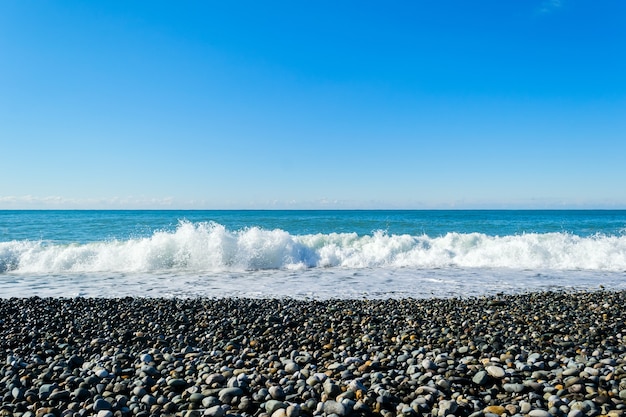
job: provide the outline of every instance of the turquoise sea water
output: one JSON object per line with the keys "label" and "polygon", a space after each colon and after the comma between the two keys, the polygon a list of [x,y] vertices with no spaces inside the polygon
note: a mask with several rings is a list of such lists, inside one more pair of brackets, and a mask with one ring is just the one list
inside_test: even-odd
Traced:
{"label": "turquoise sea water", "polygon": [[0,211],[0,297],[23,296],[229,296],[319,298],[346,297],[373,298],[396,297],[463,296],[550,289],[623,288],[626,281],[626,211],[595,211]]}

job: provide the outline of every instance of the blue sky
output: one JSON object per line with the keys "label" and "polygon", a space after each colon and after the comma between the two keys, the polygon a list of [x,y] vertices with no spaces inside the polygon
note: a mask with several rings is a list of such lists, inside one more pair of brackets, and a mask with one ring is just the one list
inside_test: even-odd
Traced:
{"label": "blue sky", "polygon": [[621,0],[445,1],[225,1],[108,1],[102,2],[5,0],[0,5],[0,208],[485,208],[626,208],[626,2]]}

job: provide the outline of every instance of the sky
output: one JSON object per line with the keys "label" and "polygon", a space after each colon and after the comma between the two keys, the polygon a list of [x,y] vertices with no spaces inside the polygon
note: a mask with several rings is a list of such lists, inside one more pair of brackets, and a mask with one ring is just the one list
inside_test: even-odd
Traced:
{"label": "sky", "polygon": [[0,4],[0,209],[283,209],[626,208],[626,3],[622,0],[546,0],[278,1],[68,1],[3,0]]}

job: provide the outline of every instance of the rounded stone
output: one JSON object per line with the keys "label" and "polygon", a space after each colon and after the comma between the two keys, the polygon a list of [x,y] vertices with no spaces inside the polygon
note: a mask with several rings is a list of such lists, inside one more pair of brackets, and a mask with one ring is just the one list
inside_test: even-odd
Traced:
{"label": "rounded stone", "polygon": [[486,385],[489,381],[489,376],[486,371],[481,370],[476,373],[472,379],[473,382],[478,385],[482,386]]}
{"label": "rounded stone", "polygon": [[444,417],[450,414],[454,414],[458,408],[458,404],[453,400],[443,400],[439,402],[438,412],[438,416],[440,417]]}
{"label": "rounded stone", "polygon": [[345,416],[347,413],[346,407],[341,403],[333,400],[329,400],[325,402],[324,401],[323,410],[325,414],[326,412],[326,415],[335,414],[341,417]]}
{"label": "rounded stone", "polygon": [[112,404],[107,401],[103,399],[97,399],[94,403],[93,407],[94,411],[112,410]]}
{"label": "rounded stone", "polygon": [[243,391],[241,388],[237,387],[232,387],[234,388],[225,388],[220,390],[219,393],[219,399],[222,403],[229,404],[230,404],[233,398],[243,395]]}
{"label": "rounded stone", "polygon": [[201,393],[192,393],[189,397],[189,401],[192,403],[197,404],[202,403],[205,397],[206,396]]}
{"label": "rounded stone", "polygon": [[519,393],[523,392],[526,388],[527,387],[523,384],[519,383],[505,383],[504,385],[503,383],[503,388],[506,392],[511,393]]}
{"label": "rounded stone", "polygon": [[485,368],[485,369],[489,375],[495,378],[500,379],[504,378],[505,375],[505,371],[502,367],[494,365],[490,365]]}
{"label": "rounded stone", "polygon": [[223,417],[225,413],[225,410],[220,406],[218,404],[207,409],[204,413],[206,416],[213,417]]}
{"label": "rounded stone", "polygon": [[341,387],[340,387],[329,379],[325,381],[323,385],[324,389],[324,391],[330,398],[334,398],[341,393]]}
{"label": "rounded stone", "polygon": [[430,371],[435,371],[439,368],[437,366],[432,360],[428,359],[424,359],[421,364],[424,369]]}
{"label": "rounded stone", "polygon": [[282,408],[287,408],[288,405],[281,401],[275,400],[268,400],[265,404],[265,409],[267,413],[271,416],[277,409]]}
{"label": "rounded stone", "polygon": [[295,362],[294,361],[290,361],[286,363],[284,368],[286,373],[293,374],[299,371],[300,370],[300,366]]}
{"label": "rounded stone", "polygon": [[182,391],[188,385],[186,380],[178,378],[175,378],[168,380],[167,384],[171,389]]}
{"label": "rounded stone", "polygon": [[145,404],[150,407],[153,405],[155,405],[157,401],[155,397],[151,395],[147,394],[141,398],[141,402],[144,404]]}
{"label": "rounded stone", "polygon": [[271,417],[286,417],[286,409],[282,408],[280,408],[276,410],[271,415]]}
{"label": "rounded stone", "polygon": [[552,416],[548,411],[541,409],[533,409],[528,413],[529,417],[552,417]]}
{"label": "rounded stone", "polygon": [[202,406],[205,408],[210,408],[216,405],[220,405],[220,403],[219,399],[213,396],[206,396],[202,401]]}
{"label": "rounded stone", "polygon": [[45,399],[47,399],[51,392],[56,388],[56,384],[42,384],[39,389],[39,396]]}
{"label": "rounded stone", "polygon": [[500,405],[492,405],[485,407],[483,410],[484,413],[489,413],[493,414],[500,415],[504,414],[506,411],[505,407],[504,407]]}
{"label": "rounded stone", "polygon": [[103,379],[111,377],[111,374],[105,369],[97,369],[94,374],[99,378]]}
{"label": "rounded stone", "polygon": [[301,411],[301,406],[298,404],[292,404],[287,407],[285,412],[286,416],[287,417],[297,417],[300,415]]}
{"label": "rounded stone", "polygon": [[520,412],[523,414],[528,414],[530,411],[532,406],[531,405],[528,401],[520,401],[519,404],[520,408]]}
{"label": "rounded stone", "polygon": [[281,401],[285,399],[285,394],[283,389],[279,386],[273,385],[275,386],[271,386],[268,390],[271,397],[276,400],[280,400]]}
{"label": "rounded stone", "polygon": [[59,401],[68,400],[70,397],[70,392],[66,390],[55,390],[49,395],[49,399],[52,400]]}

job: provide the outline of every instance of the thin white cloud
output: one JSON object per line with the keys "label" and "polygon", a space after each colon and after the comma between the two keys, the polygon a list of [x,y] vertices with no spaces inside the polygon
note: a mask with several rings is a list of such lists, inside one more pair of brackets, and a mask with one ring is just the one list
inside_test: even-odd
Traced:
{"label": "thin white cloud", "polygon": [[51,209],[163,209],[315,209],[544,209],[548,208],[559,209],[626,209],[626,202],[614,199],[576,200],[564,198],[526,198],[504,201],[495,200],[443,199],[439,201],[417,200],[405,200],[392,202],[379,200],[343,200],[324,198],[313,200],[232,201],[227,203],[219,203],[207,200],[178,200],[173,198],[117,197],[97,199],[82,199],[53,196],[38,197],[30,195],[18,196],[0,196],[0,210]]}
{"label": "thin white cloud", "polygon": [[79,198],[70,198],[59,196],[34,196],[30,195],[16,196],[0,196],[0,209],[122,209],[126,208],[130,209],[151,208],[167,208],[172,207],[175,203],[172,198],[163,198],[125,197],[117,197],[97,199]]}
{"label": "thin white cloud", "polygon": [[564,1],[565,0],[544,0],[539,8],[539,13],[543,14],[547,14],[552,13],[557,10],[563,7]]}

